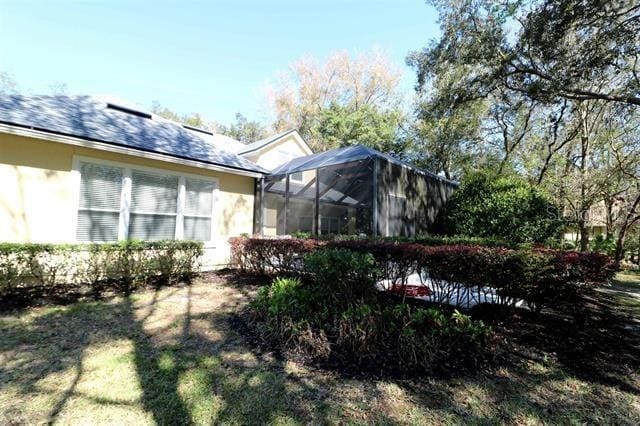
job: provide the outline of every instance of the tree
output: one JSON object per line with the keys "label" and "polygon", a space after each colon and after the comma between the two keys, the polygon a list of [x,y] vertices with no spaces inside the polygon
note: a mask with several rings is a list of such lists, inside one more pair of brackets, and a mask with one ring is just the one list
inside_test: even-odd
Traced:
{"label": "tree", "polygon": [[495,173],[484,171],[474,171],[466,174],[458,190],[454,192],[439,220],[441,230],[448,234],[487,237],[499,237],[515,243],[528,242],[542,243],[557,234],[561,224],[558,218],[557,210],[551,201],[550,197],[539,188],[516,176],[500,176]]}
{"label": "tree", "polygon": [[404,139],[398,135],[400,124],[402,120],[401,114],[396,110],[382,111],[370,105],[365,105],[355,110],[348,107],[333,102],[329,107],[321,111],[318,120],[317,131],[322,137],[324,148],[328,149],[359,144],[365,145],[380,151],[400,156],[405,152]]}
{"label": "tree", "polygon": [[236,122],[232,123],[227,126],[223,125],[218,125],[218,132],[235,139],[243,143],[250,143],[259,140],[268,136],[267,129],[260,122],[248,120],[245,116],[237,112],[235,116]]}
{"label": "tree", "polygon": [[18,84],[10,73],[4,71],[0,71],[0,94],[9,95],[14,95],[18,93]]}
{"label": "tree", "polygon": [[203,118],[199,113],[194,113],[181,115],[163,106],[157,101],[153,101],[151,107],[151,112],[164,118],[194,127],[211,130],[214,130],[216,126],[213,124],[207,124]]}
{"label": "tree", "polygon": [[[401,98],[398,88],[400,72],[385,55],[378,51],[361,54],[354,58],[346,52],[341,51],[331,54],[323,64],[309,55],[292,64],[289,71],[280,75],[277,82],[267,89],[266,97],[269,108],[273,113],[273,129],[279,131],[296,128],[313,150],[324,150],[336,142],[325,142],[325,136],[332,138],[336,137],[333,127],[329,124],[331,116],[336,116],[340,107],[340,116],[355,114],[361,108],[367,109],[360,117],[376,115],[379,117],[399,115]],[[385,134],[390,119],[376,120],[361,120],[368,121],[369,125],[379,125],[384,128],[367,130],[367,133]],[[328,110],[333,106],[333,110],[323,114],[324,110]],[[324,135],[324,130],[329,130],[330,134]]]}
{"label": "tree", "polygon": [[640,105],[639,79],[640,35],[640,3],[636,0],[505,0],[499,3],[489,0],[432,0],[440,14],[442,37],[420,52],[413,53],[409,59],[418,71],[418,84],[423,85],[453,65],[459,65],[467,70],[463,78],[451,82],[449,90],[443,92],[449,102],[454,104],[480,98],[503,88],[542,102],[554,101],[560,98],[578,101],[598,99],[606,101]]}
{"label": "tree", "polygon": [[[638,138],[638,129],[630,129],[625,121],[640,104],[638,61],[640,54],[640,6],[637,1],[565,0],[508,0],[497,2],[486,0],[435,0],[431,2],[439,9],[442,35],[423,50],[409,55],[408,61],[417,71],[417,92],[422,101],[416,110],[417,117],[437,132],[427,133],[427,139],[435,157],[451,163],[440,167],[459,175],[467,169],[488,168],[503,174],[517,173],[549,194],[559,209],[579,230],[581,250],[589,250],[589,232],[592,210],[604,202],[607,212],[607,235],[624,236],[624,220],[615,220],[613,212],[621,197],[633,206],[633,178],[614,160],[613,140],[626,132]],[[640,159],[626,153],[627,168],[639,167]],[[635,215],[628,219],[633,225]]]}
{"label": "tree", "polygon": [[449,70],[446,74],[439,76],[432,89],[427,93],[419,91],[415,114],[415,119],[410,128],[412,162],[435,173],[442,173],[449,179],[457,179],[461,177],[465,169],[480,166],[484,158],[483,141],[481,132],[482,120],[487,108],[487,103],[481,100],[454,107],[437,101],[439,91],[446,90],[446,84],[442,83],[450,78],[455,78],[455,70]]}
{"label": "tree", "polygon": [[[615,242],[615,261],[618,265],[623,258],[625,244],[628,236],[640,221],[640,139],[638,130],[640,129],[640,114],[637,110],[619,111],[615,118],[616,124],[610,123],[607,141],[609,145],[612,159],[617,175],[613,182],[616,192],[610,191],[611,195],[605,199],[610,210],[611,220],[617,222],[618,233]],[[618,212],[612,212],[615,201],[621,201],[621,207]]]}

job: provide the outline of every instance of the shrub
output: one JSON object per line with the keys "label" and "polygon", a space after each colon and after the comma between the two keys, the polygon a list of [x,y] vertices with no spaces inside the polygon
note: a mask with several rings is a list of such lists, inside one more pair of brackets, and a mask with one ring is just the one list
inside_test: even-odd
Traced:
{"label": "shrub", "polygon": [[[468,308],[455,295],[464,294],[468,303],[472,298],[479,302],[489,296],[497,303],[513,307],[519,300],[525,301],[534,311],[539,311],[546,305],[575,301],[577,296],[586,289],[606,282],[613,274],[611,258],[598,253],[583,253],[536,248],[511,249],[500,247],[487,247],[463,245],[428,246],[412,243],[398,243],[380,240],[346,240],[342,241],[292,240],[255,239],[236,240],[236,246],[243,254],[244,270],[254,272],[282,270],[289,276],[302,276],[306,273],[301,266],[300,257],[325,249],[342,250],[335,255],[323,254],[309,263],[312,267],[317,263],[321,263],[328,282],[335,286],[340,286],[338,276],[343,269],[355,273],[361,269],[354,267],[354,257],[343,250],[371,256],[375,262],[375,270],[368,272],[371,276],[358,278],[357,283],[370,283],[373,276],[376,280],[385,280],[397,289],[408,284],[408,277],[417,273],[421,280],[433,290],[427,297],[433,302],[454,304],[459,308]],[[298,265],[294,262],[283,262],[274,267],[274,259],[298,259]],[[317,276],[323,275],[316,271],[307,270]],[[326,267],[330,264],[334,265],[333,270]],[[354,279],[346,277],[352,284]],[[280,249],[285,251],[278,255]]]}
{"label": "shrub", "polygon": [[368,302],[376,296],[375,284],[377,276],[375,259],[370,253],[359,253],[352,251],[338,248],[321,250],[305,255],[304,260],[305,272],[309,273],[316,284],[315,289],[318,293],[318,297],[323,297],[329,299],[332,306],[351,306],[360,302]]}
{"label": "shrub", "polygon": [[607,237],[602,235],[598,235],[593,240],[591,248],[593,251],[603,253],[612,256],[615,254],[616,242],[612,236]]}
{"label": "shrub", "polygon": [[418,244],[424,246],[464,245],[473,246],[521,248],[522,244],[511,243],[505,240],[494,237],[435,236],[427,235],[421,235],[414,237],[406,237],[364,238],[358,236],[344,235],[326,235],[314,238],[304,233],[302,236],[272,238],[242,236],[229,239],[231,250],[231,265],[243,272],[272,275],[279,274],[289,275],[299,273],[302,255],[326,246],[345,247],[349,248],[374,243],[381,248],[383,243],[387,246],[399,244]]}
{"label": "shrub", "polygon": [[97,299],[107,290],[128,294],[138,287],[148,285],[170,284],[182,280],[190,280],[199,270],[198,260],[203,251],[202,244],[198,242],[169,240],[152,242],[129,241],[116,243],[59,245],[49,244],[16,244],[10,243],[0,244],[0,303],[7,305],[28,305],[44,300],[74,299],[87,292]]}
{"label": "shrub", "polygon": [[399,305],[392,308],[387,309],[387,320],[395,326],[394,334],[398,335],[397,348],[400,363],[407,368],[433,369],[433,364],[438,364],[440,369],[448,370],[468,366],[476,366],[486,354],[492,335],[491,328],[487,326],[481,321],[475,321],[469,316],[456,311],[450,316],[446,316],[442,311],[433,308],[427,309],[413,308],[408,305]]}
{"label": "shrub", "polygon": [[474,172],[464,177],[458,190],[454,192],[447,205],[441,212],[436,226],[440,231],[450,235],[473,235],[481,237],[494,237],[515,243],[528,242],[542,243],[557,234],[561,226],[557,209],[551,202],[549,197],[537,187],[516,176],[501,176],[488,172]]}
{"label": "shrub", "polygon": [[[392,303],[371,291],[372,259],[370,255],[349,254],[342,250],[327,250],[305,256],[305,267],[314,271],[303,280],[295,278],[276,278],[270,287],[263,288],[251,306],[256,326],[268,338],[285,349],[303,353],[314,358],[345,363],[399,369],[405,371],[417,370],[422,371],[442,370],[475,365],[486,355],[492,335],[491,329],[483,324],[457,312],[450,316],[435,308],[427,309]],[[355,291],[332,280],[357,284],[360,279],[368,280],[368,286],[360,285],[365,296],[354,298]],[[343,255],[350,259],[337,265],[331,263]],[[353,265],[359,272],[354,274],[352,269],[338,268],[338,266]]]}
{"label": "shrub", "polygon": [[231,264],[244,272],[263,274],[291,275],[300,271],[302,261],[301,256],[316,249],[319,241],[306,239],[269,239],[238,237],[229,239],[231,250]]}

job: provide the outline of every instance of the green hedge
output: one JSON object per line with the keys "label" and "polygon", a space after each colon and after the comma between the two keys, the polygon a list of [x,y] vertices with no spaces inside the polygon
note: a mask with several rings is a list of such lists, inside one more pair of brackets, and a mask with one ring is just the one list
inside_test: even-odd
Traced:
{"label": "green hedge", "polygon": [[3,306],[28,305],[45,301],[74,299],[87,293],[98,299],[106,292],[129,294],[139,286],[170,284],[184,280],[189,280],[199,271],[199,259],[203,253],[203,246],[201,242],[167,240],[150,242],[132,241],[98,244],[24,244],[6,243],[0,244],[0,302]]}
{"label": "green hedge", "polygon": [[303,255],[325,249],[346,249],[353,252],[371,254],[377,265],[377,280],[386,280],[395,284],[404,285],[412,274],[416,273],[429,278],[431,290],[438,290],[430,300],[439,303],[456,303],[457,308],[466,308],[455,296],[469,294],[480,300],[495,293],[495,303],[513,306],[520,300],[525,301],[537,313],[545,306],[561,303],[575,303],[584,291],[607,282],[614,273],[612,259],[599,253],[584,253],[536,248],[513,249],[472,245],[434,245],[410,243],[402,243],[380,240],[342,240],[324,241],[308,239],[291,239],[233,238],[231,242],[233,265],[245,272],[286,276],[303,276],[306,268],[300,263]]}

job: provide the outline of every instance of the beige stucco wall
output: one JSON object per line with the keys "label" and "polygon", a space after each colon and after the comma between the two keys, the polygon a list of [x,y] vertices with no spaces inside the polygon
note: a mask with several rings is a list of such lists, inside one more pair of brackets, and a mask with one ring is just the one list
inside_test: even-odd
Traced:
{"label": "beige stucco wall", "polygon": [[[269,170],[273,169],[278,166],[294,158],[308,155],[312,153],[306,145],[294,134],[289,134],[278,141],[270,144],[259,150],[244,155],[244,157],[257,164]],[[286,152],[289,156],[284,156],[280,151]]]}
{"label": "beige stucco wall", "polygon": [[221,265],[228,261],[228,237],[253,232],[254,178],[132,156],[25,137],[0,133],[0,242],[73,242],[75,237],[74,219],[77,214],[77,196],[72,171],[73,156],[80,156],[119,162],[127,164],[218,178],[219,182],[218,206],[216,206],[216,237],[207,251],[206,264]]}

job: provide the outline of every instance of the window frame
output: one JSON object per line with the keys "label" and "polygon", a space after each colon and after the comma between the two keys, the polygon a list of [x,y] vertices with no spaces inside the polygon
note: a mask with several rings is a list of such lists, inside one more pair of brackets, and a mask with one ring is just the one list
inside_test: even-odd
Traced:
{"label": "window frame", "polygon": [[[72,171],[74,178],[74,192],[73,192],[76,209],[72,219],[73,223],[72,232],[73,232],[72,241],[81,242],[77,237],[80,212],[85,211],[92,211],[116,214],[118,215],[118,229],[116,237],[118,239],[121,227],[121,219],[122,198],[125,190],[124,186],[126,170],[125,168],[109,164],[92,163],[81,161],[76,164],[74,161],[74,167]],[[118,207],[113,209],[93,208],[82,207],[81,202],[81,168],[83,163],[101,166],[106,166],[121,169],[121,173],[120,192],[119,196],[120,200]],[[77,171],[77,185],[75,181],[75,175]]]}
{"label": "window frame", "polygon": [[191,173],[174,171],[157,167],[150,167],[119,161],[107,160],[93,157],[74,155],[72,159],[72,179],[73,209],[71,241],[81,242],[77,239],[78,214],[80,210],[81,172],[82,163],[101,165],[115,167],[123,169],[123,179],[121,193],[118,234],[117,242],[128,239],[130,211],[132,191],[132,170],[154,174],[178,176],[178,186],[176,220],[174,239],[184,240],[184,224],[186,197],[186,179],[202,180],[213,183],[212,207],[211,212],[211,234],[208,240],[204,240],[205,247],[213,247],[213,243],[217,240],[217,206],[219,202],[219,178]]}
{"label": "window frame", "polygon": [[[304,171],[301,171],[297,172],[289,173],[290,179],[292,182],[301,183],[305,184],[304,175]],[[294,176],[295,175],[299,173],[301,175],[300,179],[295,179]]]}

